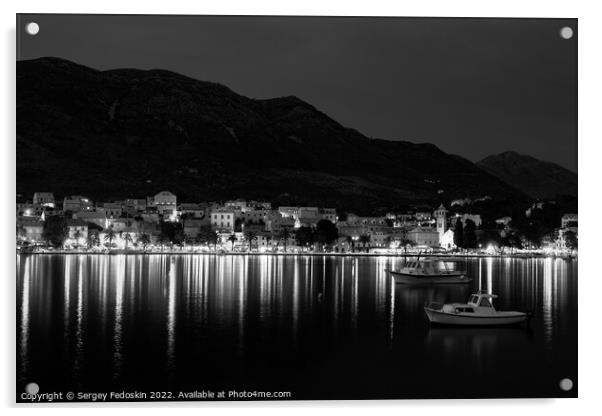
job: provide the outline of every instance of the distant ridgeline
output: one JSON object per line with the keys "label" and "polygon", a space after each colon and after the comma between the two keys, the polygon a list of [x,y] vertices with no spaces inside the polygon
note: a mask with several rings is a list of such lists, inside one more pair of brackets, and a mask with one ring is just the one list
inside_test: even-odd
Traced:
{"label": "distant ridgeline", "polygon": [[370,213],[423,204],[432,205],[460,198],[489,196],[495,201],[511,201],[523,205],[532,199],[521,187],[504,181],[462,157],[445,153],[433,145],[374,139],[341,125],[309,104],[295,97],[255,100],[239,95],[222,85],[192,79],[169,71],[125,69],[98,71],[56,57],[17,62],[17,193],[28,196],[39,190],[49,190],[58,195],[86,195],[97,200],[142,197],[166,188],[177,194],[181,201],[215,201],[239,198],[266,200],[282,205],[315,205],[333,207],[359,213]]}

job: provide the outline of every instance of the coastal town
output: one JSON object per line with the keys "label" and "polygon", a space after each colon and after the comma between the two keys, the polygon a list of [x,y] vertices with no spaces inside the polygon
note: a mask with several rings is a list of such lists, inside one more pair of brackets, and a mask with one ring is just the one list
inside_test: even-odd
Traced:
{"label": "coastal town", "polygon": [[[162,190],[153,196],[102,203],[81,195],[70,195],[58,200],[52,192],[35,192],[31,199],[17,203],[17,249],[22,252],[161,252],[166,251],[236,253],[309,253],[314,252],[368,254],[453,253],[497,255],[514,254],[573,256],[577,252],[578,218],[576,213],[564,213],[555,227],[546,229],[535,236],[517,226],[511,216],[504,216],[485,222],[480,214],[467,211],[473,202],[469,198],[451,201],[448,207],[443,204],[427,209],[387,213],[381,216],[361,216],[333,208],[312,206],[273,206],[271,202],[236,199],[223,202],[179,202],[176,194]],[[546,202],[533,203],[525,212],[524,217],[528,220],[544,209]]]}

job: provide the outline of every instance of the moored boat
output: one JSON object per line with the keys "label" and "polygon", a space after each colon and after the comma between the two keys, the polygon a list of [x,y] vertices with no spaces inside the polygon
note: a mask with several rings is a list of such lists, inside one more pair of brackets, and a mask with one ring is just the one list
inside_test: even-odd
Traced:
{"label": "moored boat", "polygon": [[456,270],[448,270],[443,261],[444,268],[437,267],[439,261],[430,259],[418,259],[417,260],[409,261],[400,270],[385,269],[395,280],[396,283],[407,284],[449,284],[468,283],[472,281],[464,272]]}
{"label": "moored boat", "polygon": [[492,301],[498,296],[491,294],[479,292],[470,296],[468,303],[449,303],[443,304],[432,302],[424,308],[430,322],[436,324],[466,326],[485,326],[514,325],[528,322],[531,315],[525,312],[513,311],[499,311],[495,309]]}

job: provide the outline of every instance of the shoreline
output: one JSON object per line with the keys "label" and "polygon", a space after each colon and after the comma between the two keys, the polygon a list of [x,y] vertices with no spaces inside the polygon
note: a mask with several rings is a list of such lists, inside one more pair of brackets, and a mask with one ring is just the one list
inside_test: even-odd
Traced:
{"label": "shoreline", "polygon": [[459,254],[447,253],[418,254],[418,253],[399,254],[395,253],[331,253],[309,252],[297,253],[299,252],[280,252],[276,253],[266,252],[262,253],[256,252],[198,252],[176,251],[162,251],[158,252],[152,251],[124,251],[98,252],[62,250],[47,252],[21,252],[17,251],[17,255],[102,255],[106,256],[127,255],[137,256],[168,255],[205,256],[295,256],[303,256],[322,257],[326,256],[343,257],[417,257],[458,258],[510,258],[561,258],[569,260],[577,259],[579,255],[563,255],[536,253],[491,254],[483,253],[463,253]]}

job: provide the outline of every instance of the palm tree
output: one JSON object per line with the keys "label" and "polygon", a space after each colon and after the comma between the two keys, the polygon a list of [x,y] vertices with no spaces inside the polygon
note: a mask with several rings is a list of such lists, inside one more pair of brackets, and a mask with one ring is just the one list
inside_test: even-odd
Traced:
{"label": "palm tree", "polygon": [[106,232],[105,236],[104,237],[105,242],[109,241],[108,242],[109,244],[109,248],[112,247],[113,240],[116,238],[116,234],[112,228],[109,228]]}
{"label": "palm tree", "polygon": [[234,245],[234,244],[237,240],[236,236],[233,232],[228,238],[227,240],[231,242],[232,246],[231,251],[233,251]]}
{"label": "palm tree", "polygon": [[279,236],[280,238],[284,240],[284,251],[286,254],[287,250],[287,241],[290,236],[290,232],[287,228],[283,228],[280,233]]}
{"label": "palm tree", "polygon": [[410,247],[413,246],[415,244],[414,241],[407,239],[405,239],[405,238],[401,240],[400,245],[403,246],[404,252],[404,258],[407,254],[407,250],[410,245]]}
{"label": "palm tree", "polygon": [[164,244],[169,241],[170,241],[168,236],[166,234],[162,233],[160,233],[158,237],[158,242],[159,242],[161,247],[161,251],[163,251],[164,247]]}
{"label": "palm tree", "polygon": [[128,248],[128,244],[129,242],[133,242],[133,239],[130,233],[128,232],[122,232],[121,231],[120,236],[125,242],[125,250],[129,249]]}
{"label": "palm tree", "polygon": [[91,248],[98,245],[99,243],[98,234],[94,232],[95,233],[89,233],[86,240],[87,240],[87,247],[90,248]]}
{"label": "palm tree", "polygon": [[77,229],[74,234],[73,236],[75,241],[75,245],[78,246],[79,246],[79,241],[82,236],[83,236],[82,232],[78,229]]}
{"label": "palm tree", "polygon": [[346,242],[351,246],[352,252],[353,254],[355,251],[355,238],[351,236],[347,236],[346,238]]}
{"label": "palm tree", "polygon": [[137,240],[138,243],[142,245],[144,251],[146,248],[150,243],[150,237],[148,234],[144,233],[142,233]]}
{"label": "palm tree", "polygon": [[369,252],[369,246],[368,246],[371,240],[371,238],[369,234],[364,234],[359,237],[359,240],[363,245],[367,253]]}
{"label": "palm tree", "polygon": [[257,233],[251,230],[247,230],[246,232],[245,230],[245,238],[249,243],[249,252],[252,248],[252,245],[253,241],[257,239]]}

